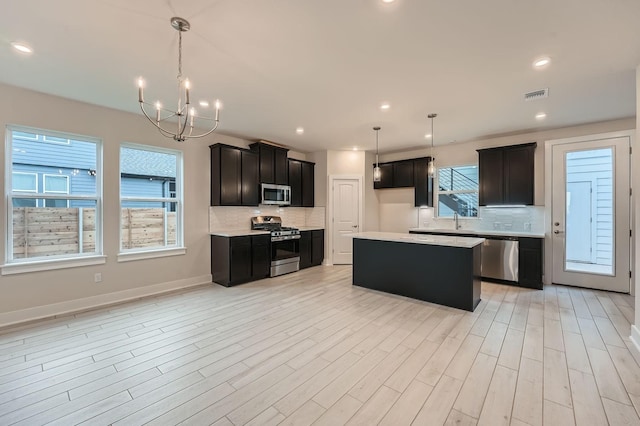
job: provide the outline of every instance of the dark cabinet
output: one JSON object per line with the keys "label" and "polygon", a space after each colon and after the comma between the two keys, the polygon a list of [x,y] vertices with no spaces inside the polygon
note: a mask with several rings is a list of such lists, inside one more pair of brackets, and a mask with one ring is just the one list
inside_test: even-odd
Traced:
{"label": "dark cabinet", "polygon": [[428,164],[430,160],[430,156],[425,158],[419,158],[414,160],[414,195],[415,207],[433,207],[433,177],[428,177]]}
{"label": "dark cabinet", "polygon": [[222,285],[229,286],[267,277],[270,275],[270,235],[226,237],[213,235],[211,239],[211,269],[213,281]]}
{"label": "dark cabinet", "polygon": [[288,174],[287,149],[282,148],[260,142],[250,145],[250,148],[259,155],[259,182],[264,183],[286,185],[288,184]]}
{"label": "dark cabinet", "polygon": [[534,158],[536,142],[526,144],[484,149],[478,150],[479,158],[479,202],[480,206],[493,205],[514,205],[519,204],[530,205],[534,204]]}
{"label": "dark cabinet", "polygon": [[301,231],[300,246],[300,269],[308,268],[308,267],[321,265],[324,258],[324,230],[312,230],[310,231]]}
{"label": "dark cabinet", "polygon": [[288,159],[288,181],[291,188],[291,206],[298,207],[314,207],[314,163],[298,160]]}
{"label": "dark cabinet", "polygon": [[210,205],[215,206],[255,206],[259,205],[258,158],[257,154],[247,150],[222,144],[210,145],[211,163],[211,192]]}
{"label": "dark cabinet", "polygon": [[393,188],[408,187],[414,187],[414,160],[405,160],[401,161],[393,162]]}
{"label": "dark cabinet", "polygon": [[271,258],[270,260],[271,253],[270,249],[271,239],[270,235],[260,235],[258,236],[251,236],[252,242],[252,280],[256,280],[268,277],[270,276]]}
{"label": "dark cabinet", "polygon": [[542,262],[543,257],[542,255],[543,239],[539,238],[527,238],[521,237],[519,240],[519,257],[518,261],[519,277],[519,282],[520,286],[537,289],[543,289],[542,276],[543,265]]}

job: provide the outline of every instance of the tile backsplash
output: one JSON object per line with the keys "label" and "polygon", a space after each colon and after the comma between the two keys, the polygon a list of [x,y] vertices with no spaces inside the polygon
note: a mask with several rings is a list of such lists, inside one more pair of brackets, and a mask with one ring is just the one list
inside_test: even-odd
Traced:
{"label": "tile backsplash", "polygon": [[[522,232],[520,231],[543,233],[544,229],[545,210],[544,206],[528,206],[524,207],[480,207],[478,213],[478,218],[468,218],[460,217],[459,222],[462,229],[479,230],[498,230]],[[419,227],[446,228],[453,228],[453,220],[450,218],[434,218],[434,209],[430,208],[426,209],[419,209]]]}
{"label": "tile backsplash", "polygon": [[319,207],[308,208],[298,207],[283,207],[271,206],[249,207],[223,206],[209,207],[209,228],[210,232],[235,230],[245,230],[250,228],[250,218],[254,216],[263,215],[280,216],[284,226],[301,227],[325,227],[325,207]]}

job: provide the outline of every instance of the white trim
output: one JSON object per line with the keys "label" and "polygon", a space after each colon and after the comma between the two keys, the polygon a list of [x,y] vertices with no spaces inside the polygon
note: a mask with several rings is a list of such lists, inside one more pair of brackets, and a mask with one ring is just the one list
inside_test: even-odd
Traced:
{"label": "white trim", "polygon": [[72,258],[37,260],[22,261],[16,260],[12,263],[0,265],[0,275],[9,275],[42,271],[97,265],[106,264],[106,256],[102,255],[98,255],[84,256],[80,256]]}
{"label": "white trim", "polygon": [[640,330],[636,325],[632,324],[631,327],[631,332],[630,339],[632,343],[629,347],[630,350],[633,351],[636,359],[640,359]]}
{"label": "white trim", "polygon": [[333,265],[333,223],[334,213],[333,198],[334,184],[336,180],[357,180],[359,188],[358,220],[359,232],[363,232],[364,221],[363,218],[363,212],[364,208],[363,203],[364,198],[363,177],[362,175],[328,175],[328,186],[327,191],[328,195],[328,210],[329,214],[328,218],[329,220],[327,225],[328,235],[325,236],[328,248],[328,256],[326,256],[326,265]]}
{"label": "white trim", "polygon": [[[544,265],[543,284],[549,285],[552,281],[553,255],[552,250],[553,239],[549,237],[552,235],[552,148],[555,145],[624,137],[629,138],[630,146],[633,147],[635,138],[635,130],[624,130],[612,132],[549,140],[544,141],[544,195],[545,215],[544,224],[545,228],[544,255],[543,263]],[[635,248],[632,240],[630,243],[630,269],[633,271],[634,266],[633,261],[633,255]],[[633,188],[632,175],[633,172],[630,167],[630,188]],[[633,286],[630,282],[631,294],[633,294]],[[630,199],[630,205],[633,206],[633,199]],[[633,216],[630,211],[630,222]],[[633,229],[632,222],[630,224],[631,229]]]}
{"label": "white trim", "polygon": [[150,250],[146,250],[128,251],[119,253],[117,257],[117,262],[125,262],[156,258],[172,256],[185,255],[186,253],[186,247],[179,247],[173,248],[163,248]]}
{"label": "white trim", "polygon": [[41,306],[3,313],[0,313],[0,327],[4,327],[21,323],[40,319],[44,319],[86,310],[99,308],[104,306],[156,295],[212,282],[212,276],[209,274],[200,276],[146,286],[110,293]]}

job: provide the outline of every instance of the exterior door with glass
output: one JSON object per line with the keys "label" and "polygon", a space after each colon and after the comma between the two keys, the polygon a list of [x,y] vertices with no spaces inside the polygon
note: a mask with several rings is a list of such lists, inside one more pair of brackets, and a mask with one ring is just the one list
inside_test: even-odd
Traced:
{"label": "exterior door with glass", "polygon": [[627,293],[630,292],[630,137],[617,137],[604,139],[586,139],[568,142],[557,141],[551,145],[552,158],[551,187],[552,197],[551,220],[552,255],[552,283],[562,284]]}

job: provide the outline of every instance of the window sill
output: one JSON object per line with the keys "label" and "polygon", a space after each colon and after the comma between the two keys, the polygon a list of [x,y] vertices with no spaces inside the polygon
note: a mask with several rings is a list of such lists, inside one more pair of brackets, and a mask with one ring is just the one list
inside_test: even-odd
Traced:
{"label": "window sill", "polygon": [[118,254],[117,261],[120,262],[125,262],[149,259],[165,257],[171,256],[186,255],[186,247],[178,247],[176,248],[166,248],[151,250],[137,251],[125,252]]}
{"label": "window sill", "polygon": [[88,266],[106,264],[106,256],[102,255],[93,255],[91,256],[61,259],[39,260],[18,262],[0,265],[0,275],[9,275],[34,272]]}

